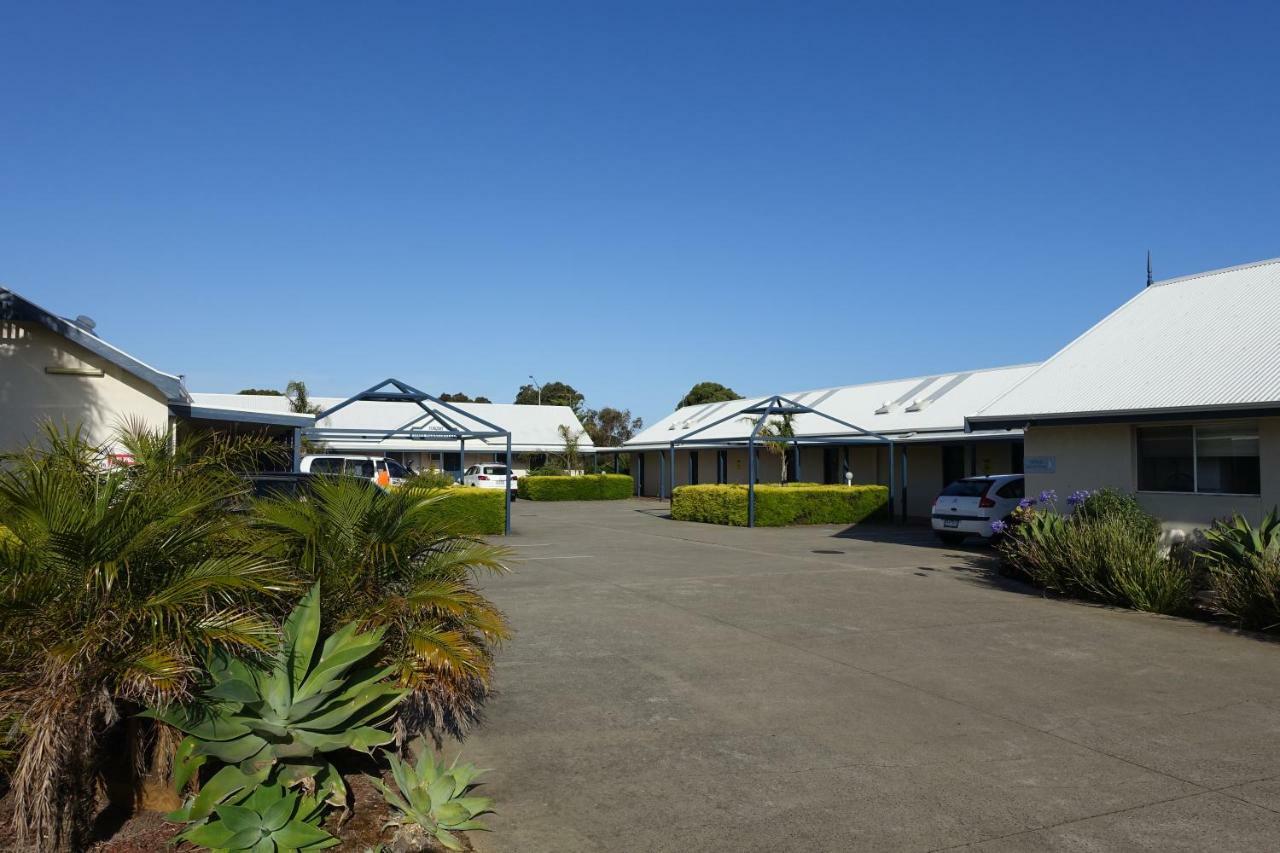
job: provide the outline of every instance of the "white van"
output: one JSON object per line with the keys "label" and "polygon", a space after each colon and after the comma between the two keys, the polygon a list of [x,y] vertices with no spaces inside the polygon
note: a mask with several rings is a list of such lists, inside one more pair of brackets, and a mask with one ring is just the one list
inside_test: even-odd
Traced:
{"label": "white van", "polygon": [[366,456],[324,454],[304,456],[301,461],[301,471],[308,474],[325,475],[344,475],[367,479],[382,487],[402,485],[413,474],[404,465],[390,458]]}

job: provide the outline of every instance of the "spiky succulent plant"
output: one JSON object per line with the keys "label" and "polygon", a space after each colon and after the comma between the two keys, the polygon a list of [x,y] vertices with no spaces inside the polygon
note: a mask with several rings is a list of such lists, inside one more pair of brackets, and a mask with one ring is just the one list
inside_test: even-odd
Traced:
{"label": "spiky succulent plant", "polygon": [[468,796],[474,786],[473,781],[481,772],[473,764],[457,765],[457,758],[447,767],[442,760],[438,762],[424,738],[418,737],[411,744],[415,759],[414,763],[404,762],[391,752],[385,752],[395,784],[394,789],[377,779],[370,780],[382,793],[386,801],[397,812],[386,825],[404,828],[417,826],[450,850],[462,850],[461,844],[452,832],[485,829],[475,818],[490,811],[491,799],[484,797]]}
{"label": "spiky succulent plant", "polygon": [[260,785],[240,805],[222,804],[214,808],[215,818],[195,826],[182,833],[178,838],[192,844],[227,853],[282,853],[296,851],[317,851],[337,845],[340,841],[319,826],[325,803],[316,798],[289,791],[281,785]]}
{"label": "spiky succulent plant", "polygon": [[[346,806],[346,789],[339,773],[329,763],[325,754],[347,749],[365,752],[392,741],[392,733],[376,727],[387,720],[405,692],[387,681],[392,669],[367,664],[381,646],[382,630],[359,631],[354,623],[341,627],[318,647],[320,623],[319,586],[312,587],[285,622],[279,647],[263,669],[225,654],[215,654],[208,662],[213,684],[204,694],[205,702],[148,713],[187,733],[177,753],[175,780],[181,790],[198,768],[211,758],[227,765],[206,783],[204,790],[171,816],[177,820],[204,820],[220,801],[237,802],[263,782],[293,787],[300,785],[333,805]],[[216,779],[226,790],[216,798],[204,794]]]}

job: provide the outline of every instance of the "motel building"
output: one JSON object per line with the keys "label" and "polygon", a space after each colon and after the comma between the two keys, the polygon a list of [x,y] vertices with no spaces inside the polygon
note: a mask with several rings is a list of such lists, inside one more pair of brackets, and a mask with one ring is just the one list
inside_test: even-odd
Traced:
{"label": "motel building", "polygon": [[[482,463],[506,463],[506,439],[494,438],[461,440],[444,432],[443,424],[414,419],[424,414],[414,404],[360,400],[346,406],[319,420],[307,415],[306,426],[318,429],[353,430],[357,432],[323,440],[323,454],[390,457],[418,472],[434,469],[459,475],[470,465]],[[562,425],[578,437],[579,451],[585,456],[595,453],[594,445],[573,410],[566,406],[544,406],[486,403],[452,403],[460,413],[455,422],[465,429],[484,431],[490,423],[512,433],[513,467],[519,470],[540,462],[540,457],[563,452],[565,445],[560,429]],[[192,401],[197,410],[213,413],[243,412],[246,420],[255,422],[266,416],[289,413],[289,401],[285,397],[193,392]],[[344,397],[311,397],[311,402],[322,412],[346,401]]]}
{"label": "motel building", "polygon": [[1028,495],[1052,488],[1063,498],[1075,491],[1109,487],[1136,494],[1140,503],[1170,530],[1202,528],[1237,511],[1255,523],[1280,501],[1280,258],[1153,283],[966,419],[976,435],[1004,428],[1023,430]]}
{"label": "motel building", "polygon": [[[965,418],[1031,375],[1038,365],[1020,365],[780,394],[781,399],[814,411],[793,417],[794,445],[788,452],[788,481],[833,484],[852,483],[893,485],[893,507],[905,507],[907,517],[928,519],[934,498],[945,484],[969,475],[1021,472],[1023,464],[1023,437],[1020,425],[965,431]],[[760,415],[751,413],[771,398],[759,397],[685,407],[651,425],[622,447],[634,453],[631,468],[640,495],[668,497],[672,485],[711,483],[746,484],[748,480],[748,439]],[[778,483],[782,460],[757,440],[757,483]],[[674,442],[674,482],[670,474]],[[775,414],[765,422],[780,420]]]}

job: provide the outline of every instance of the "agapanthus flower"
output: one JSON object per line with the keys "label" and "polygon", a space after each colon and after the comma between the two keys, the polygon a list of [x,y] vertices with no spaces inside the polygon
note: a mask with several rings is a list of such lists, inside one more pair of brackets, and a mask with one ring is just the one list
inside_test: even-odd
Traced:
{"label": "agapanthus flower", "polygon": [[1068,505],[1074,507],[1084,503],[1090,496],[1090,491],[1081,489],[1074,492],[1068,497],[1067,501]]}
{"label": "agapanthus flower", "polygon": [[1057,499],[1056,491],[1050,489],[1041,492],[1038,500],[1042,503],[1051,503],[1056,501]]}
{"label": "agapanthus flower", "polygon": [[1036,500],[1032,498],[1028,498],[1024,497],[1024,498],[1020,500],[1018,505],[1020,508],[1027,509],[1035,505],[1036,504]]}
{"label": "agapanthus flower", "polygon": [[993,534],[1000,534],[1005,532],[1008,528],[1007,523],[998,519],[997,521],[992,522],[991,526]]}

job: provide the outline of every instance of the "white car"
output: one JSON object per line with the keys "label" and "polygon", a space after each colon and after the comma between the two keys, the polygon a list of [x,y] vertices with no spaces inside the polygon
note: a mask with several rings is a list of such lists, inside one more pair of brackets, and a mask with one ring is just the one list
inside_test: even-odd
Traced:
{"label": "white car", "polygon": [[507,466],[500,464],[486,464],[475,464],[466,469],[461,482],[465,486],[485,488],[499,488],[508,487],[512,492],[513,496],[518,484],[518,475],[512,473],[509,478]]}
{"label": "white car", "polygon": [[405,480],[414,475],[405,466],[393,459],[381,457],[325,454],[304,456],[301,461],[300,469],[303,473],[353,476],[369,480],[382,487],[402,485]]}
{"label": "white car", "polygon": [[989,540],[993,537],[992,522],[1005,520],[1025,496],[1025,480],[1022,474],[1004,474],[963,478],[946,486],[935,500],[931,512],[932,528],[943,542],[953,545],[961,543],[967,535],[976,535]]}

